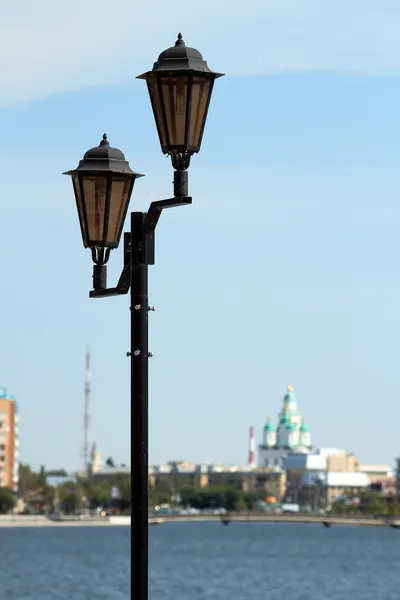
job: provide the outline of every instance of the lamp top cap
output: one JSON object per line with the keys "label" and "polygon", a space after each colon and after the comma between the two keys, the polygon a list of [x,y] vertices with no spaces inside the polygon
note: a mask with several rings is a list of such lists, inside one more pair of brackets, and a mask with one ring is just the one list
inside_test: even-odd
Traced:
{"label": "lamp top cap", "polygon": [[135,172],[130,168],[129,164],[121,150],[110,146],[106,133],[105,132],[99,145],[90,149],[85,153],[83,158],[79,163],[78,167],[74,170],[65,172],[66,175],[73,175],[78,172],[106,173],[114,173],[117,175],[123,175],[138,178],[144,175]]}
{"label": "lamp top cap", "polygon": [[84,156],[84,160],[91,159],[96,159],[94,160],[103,159],[121,160],[125,161],[125,155],[120,150],[116,148],[112,148],[109,143],[106,132],[104,133],[101,141],[99,145],[87,151]]}
{"label": "lamp top cap", "polygon": [[177,39],[174,45],[165,50],[159,55],[158,60],[154,63],[152,71],[139,76],[137,78],[147,79],[149,75],[156,72],[192,71],[211,75],[215,78],[222,76],[222,74],[213,72],[208,66],[202,55],[197,49],[186,46],[183,38],[182,33],[178,33]]}
{"label": "lamp top cap", "polygon": [[203,60],[201,53],[196,49],[187,47],[183,38],[182,33],[178,33],[177,39],[174,46],[172,46],[165,50],[159,55],[158,62],[167,59],[177,59],[181,58],[185,59],[190,58],[199,60]]}

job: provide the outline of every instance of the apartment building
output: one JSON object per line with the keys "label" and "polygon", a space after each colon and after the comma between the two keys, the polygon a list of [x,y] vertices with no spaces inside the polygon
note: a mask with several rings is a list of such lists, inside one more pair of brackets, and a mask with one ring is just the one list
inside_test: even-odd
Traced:
{"label": "apartment building", "polygon": [[6,388],[0,388],[0,487],[6,487],[14,491],[18,491],[18,475],[19,453],[19,421],[18,406],[14,397],[8,394]]}

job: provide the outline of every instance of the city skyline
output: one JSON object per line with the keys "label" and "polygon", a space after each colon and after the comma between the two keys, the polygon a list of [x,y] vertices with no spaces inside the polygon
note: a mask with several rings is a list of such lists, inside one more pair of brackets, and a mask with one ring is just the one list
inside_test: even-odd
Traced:
{"label": "city skyline", "polygon": [[[265,467],[263,455],[267,447],[274,448],[279,448],[283,445],[269,438],[270,431],[278,432],[282,424],[282,416],[287,409],[285,405],[289,396],[294,406],[295,413],[304,425],[305,421],[301,414],[296,412],[296,397],[293,387],[290,383],[282,396],[283,408],[277,412],[278,422],[276,429],[272,424],[273,419],[268,415],[261,428],[262,432],[258,438],[255,434],[256,427],[252,424],[249,429],[250,433],[247,442],[249,443],[248,460],[235,463],[229,460],[193,460],[189,457],[183,456],[173,458],[167,457],[161,464],[171,464],[176,462],[196,464],[220,465],[252,469],[250,468]],[[125,467],[130,464],[128,460],[120,460],[118,456],[103,455],[95,437],[91,438],[90,418],[87,407],[87,396],[88,384],[91,380],[90,359],[90,350],[87,349],[85,355],[85,374],[83,420],[82,434],[83,440],[82,449],[79,454],[80,458],[85,457],[85,444],[89,444],[92,449],[88,455],[93,460],[92,451],[96,450],[96,461],[103,466],[107,464],[107,461],[112,459],[116,467]],[[303,448],[300,452],[303,453],[307,450],[311,455],[323,451],[334,450],[334,445],[324,445],[317,447],[311,444],[311,438],[307,437],[309,446]],[[0,392],[8,402],[16,403],[15,397],[8,392],[7,388],[1,387]],[[282,447],[282,451],[290,447],[292,452],[298,452],[297,446],[301,446],[297,441],[287,446]],[[339,452],[348,452],[351,457],[358,453],[347,448],[337,448]],[[63,466],[53,466],[49,470],[64,470]],[[80,466],[69,471],[80,471]],[[395,470],[390,461],[388,467]],[[150,461],[149,466],[156,465]],[[308,425],[305,431],[309,432]],[[283,452],[283,457],[288,452]],[[41,466],[47,461],[42,461]],[[89,461],[83,463],[88,465]],[[44,465],[48,468],[48,464]]]}
{"label": "city skyline", "polygon": [[[364,462],[393,464],[398,453],[396,424],[400,415],[397,387],[400,276],[398,267],[400,86],[400,6],[355,0],[351,10],[345,1],[266,1],[232,2],[228,12],[219,4],[186,2],[176,17],[164,3],[156,2],[158,21],[150,17],[156,6],[142,8],[137,20],[133,4],[123,0],[114,14],[103,0],[80,5],[74,0],[65,8],[40,0],[33,5],[21,0],[7,7],[0,24],[2,78],[0,82],[2,234],[0,238],[0,272],[3,284],[2,309],[1,383],[18,399],[21,418],[20,460],[38,467],[77,469],[81,463],[85,347],[90,346],[92,357],[91,432],[103,454],[127,464],[130,446],[128,298],[89,300],[92,268],[90,253],[83,249],[71,184],[63,174],[107,133],[111,144],[122,149],[134,170],[147,175],[135,184],[130,208],[140,210],[172,192],[170,161],[162,156],[145,85],[134,77],[149,68],[181,30],[186,44],[200,49],[213,70],[227,73],[215,89],[200,154],[192,159],[188,178],[193,205],[164,215],[157,231],[156,264],[150,273],[150,303],[156,306],[150,324],[150,463],[183,457],[198,462],[246,463],[249,426],[254,425],[258,444],[266,415],[276,415],[286,385],[293,384],[316,447],[331,446],[354,452]],[[122,248],[113,251],[109,263],[109,283],[117,280],[122,264]],[[109,54],[98,57],[106,38]]]}

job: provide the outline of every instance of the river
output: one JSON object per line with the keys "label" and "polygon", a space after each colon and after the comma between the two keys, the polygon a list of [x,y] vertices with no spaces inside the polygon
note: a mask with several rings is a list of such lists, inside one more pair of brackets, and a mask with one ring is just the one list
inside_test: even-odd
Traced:
{"label": "river", "polygon": [[[325,528],[319,524],[233,523],[226,527],[211,523],[168,523],[150,528],[150,600],[283,600],[398,600],[400,596],[400,530],[376,527],[340,526]],[[38,528],[0,528],[0,600],[129,600],[129,529],[125,527]]]}

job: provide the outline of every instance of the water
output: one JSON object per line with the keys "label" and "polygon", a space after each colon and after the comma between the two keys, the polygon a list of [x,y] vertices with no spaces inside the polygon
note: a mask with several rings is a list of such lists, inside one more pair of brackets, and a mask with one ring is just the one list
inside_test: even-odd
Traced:
{"label": "water", "polygon": [[190,600],[194,599],[235,600],[400,600],[400,530],[385,528],[342,526],[326,528],[319,524],[232,523],[226,527],[218,523],[161,525],[152,536],[151,600]]}
{"label": "water", "polygon": [[[150,528],[150,600],[283,600],[398,600],[400,596],[400,530],[386,528],[335,526],[328,529],[314,524],[233,523],[226,528],[219,523],[172,523]],[[0,528],[0,600],[129,600],[129,529],[125,527],[55,528]]]}
{"label": "water", "polygon": [[113,600],[129,598],[129,578],[130,540],[128,527],[64,527],[0,528],[0,600]]}

